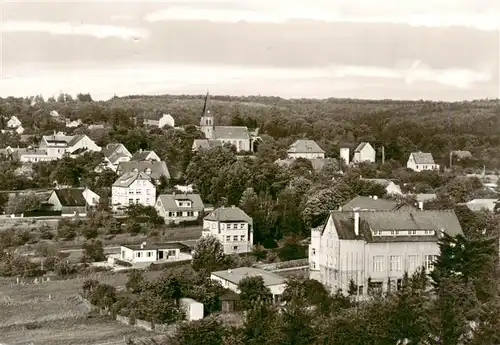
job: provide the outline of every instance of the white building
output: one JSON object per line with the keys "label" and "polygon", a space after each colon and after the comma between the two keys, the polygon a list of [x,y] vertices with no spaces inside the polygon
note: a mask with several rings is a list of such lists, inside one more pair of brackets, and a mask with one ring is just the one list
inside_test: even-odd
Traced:
{"label": "white building", "polygon": [[166,126],[175,127],[175,121],[173,117],[169,114],[167,113],[163,113],[160,118],[157,117],[153,119],[146,119],[144,120],[144,124],[148,126],[152,126],[160,128],[162,128]]}
{"label": "white building", "polygon": [[286,279],[274,273],[262,269],[251,267],[240,267],[238,268],[212,272],[211,275],[211,279],[220,283],[225,288],[238,294],[241,292],[238,288],[239,283],[245,278],[250,277],[263,277],[264,285],[270,289],[274,302],[278,302],[286,288]]}
{"label": "white building", "polygon": [[311,230],[311,243],[309,247],[310,278],[318,280],[333,291],[340,289],[346,294],[351,280],[358,286],[358,294],[362,295],[367,293],[369,279],[371,283],[370,288],[386,290],[400,286],[405,271],[411,275],[420,267],[424,266],[428,272],[433,269],[433,263],[440,251],[437,242],[443,231],[452,236],[463,234],[462,229],[454,211],[423,211],[419,210],[395,211],[335,211],[331,212],[325,225]]}
{"label": "white building", "polygon": [[12,129],[16,129],[22,125],[21,121],[15,116],[11,116],[9,120],[7,122],[7,128]]}
{"label": "white building", "polygon": [[124,208],[134,204],[138,204],[146,206],[154,206],[156,199],[156,190],[155,186],[151,181],[151,177],[142,172],[131,172],[121,175],[112,186],[112,204],[114,209]]}
{"label": "white building", "polygon": [[180,247],[177,243],[154,244],[148,244],[144,242],[139,245],[122,245],[120,252],[120,259],[127,262],[134,263],[151,263],[164,260],[180,259]]}
{"label": "white building", "polygon": [[294,159],[294,158],[317,159],[325,159],[325,152],[315,141],[311,140],[298,140],[292,144],[289,148],[287,152],[288,158]]}
{"label": "white building", "polygon": [[413,170],[417,172],[428,170],[432,170],[439,171],[439,164],[436,164],[431,153],[414,152],[411,153],[407,162],[407,168]]}
{"label": "white building", "polygon": [[360,163],[365,162],[374,163],[376,160],[376,154],[375,150],[371,145],[370,143],[366,142],[361,142],[354,151],[353,163]]}
{"label": "white building", "polygon": [[202,213],[204,209],[204,205],[199,194],[187,193],[173,193],[171,194],[163,194],[158,197],[155,205],[158,215],[164,218],[166,223],[179,223],[183,221],[195,221]]}
{"label": "white building", "polygon": [[88,151],[100,152],[101,148],[91,139],[86,135],[67,136],[60,133],[48,136],[43,136],[40,142],[39,147],[47,152],[47,156],[52,159],[60,159],[66,154],[76,154]]}
{"label": "white building", "polygon": [[244,211],[237,207],[234,206],[230,207],[221,207],[216,209],[204,218],[203,223],[202,236],[212,235],[219,239],[223,246],[225,254],[243,253],[252,251],[253,241],[253,220]]}
{"label": "white building", "polygon": [[186,320],[189,321],[194,321],[198,320],[203,319],[204,315],[204,305],[201,303],[196,301],[196,300],[189,298],[182,298],[178,301],[180,302],[180,307],[184,312],[186,316]]}
{"label": "white building", "polygon": [[129,162],[132,155],[124,145],[120,143],[111,143],[106,146],[102,151],[104,156],[105,162],[105,166],[102,168],[107,168],[112,170],[116,172],[118,166],[120,162]]}

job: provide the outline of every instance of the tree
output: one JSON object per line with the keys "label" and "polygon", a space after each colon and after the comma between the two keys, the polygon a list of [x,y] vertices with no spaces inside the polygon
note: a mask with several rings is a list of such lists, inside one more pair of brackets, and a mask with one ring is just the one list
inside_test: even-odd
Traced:
{"label": "tree", "polygon": [[332,304],[332,299],[329,293],[319,281],[311,279],[306,279],[292,278],[287,281],[286,288],[282,296],[282,301],[285,302],[300,301],[304,306],[309,307],[313,306],[317,308],[322,312],[328,312]]}
{"label": "tree", "polygon": [[241,280],[238,285],[241,306],[246,309],[250,308],[255,302],[268,303],[272,300],[272,295],[268,287],[265,286],[263,278],[260,276],[250,276]]}
{"label": "tree", "polygon": [[134,269],[129,273],[127,282],[125,286],[127,290],[132,292],[135,293],[140,293],[145,288],[146,280],[145,280],[143,272],[139,270]]}
{"label": "tree", "polygon": [[181,324],[177,330],[173,340],[175,345],[204,345],[208,344],[213,345],[223,345],[223,340],[225,332],[225,329],[221,322],[211,318],[208,318]]}
{"label": "tree", "polygon": [[84,243],[82,247],[83,251],[82,263],[83,262],[89,262],[96,261],[94,262],[102,261],[106,260],[106,257],[104,253],[104,249],[101,241],[97,240],[92,240]]}
{"label": "tree", "polygon": [[41,197],[33,192],[30,192],[25,194],[16,196],[14,197],[10,197],[7,203],[5,210],[6,214],[18,214],[26,212],[40,209],[42,200]]}
{"label": "tree", "polygon": [[101,308],[108,309],[115,303],[117,299],[116,294],[116,290],[113,286],[106,284],[99,284],[90,291],[90,303]]}
{"label": "tree", "polygon": [[201,237],[195,245],[192,262],[192,266],[195,271],[205,270],[210,272],[215,270],[221,269],[227,265],[228,260],[224,253],[223,249],[222,244],[216,237],[211,235]]}

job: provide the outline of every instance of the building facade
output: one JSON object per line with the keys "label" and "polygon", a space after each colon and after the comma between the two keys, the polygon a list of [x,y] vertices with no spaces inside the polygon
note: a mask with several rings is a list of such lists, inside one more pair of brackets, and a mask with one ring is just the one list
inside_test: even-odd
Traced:
{"label": "building facade", "polygon": [[309,247],[310,278],[318,280],[333,292],[339,289],[346,293],[352,280],[357,287],[359,295],[366,295],[369,289],[378,289],[384,291],[397,287],[406,272],[410,275],[422,266],[428,271],[433,270],[433,263],[439,254],[438,240],[443,232],[453,236],[464,233],[454,211],[426,211],[417,210],[413,211],[332,211],[325,225],[311,230],[311,243]]}
{"label": "building facade", "polygon": [[411,153],[407,162],[407,168],[412,170],[418,172],[429,170],[439,171],[439,164],[436,164],[431,153],[416,152]]}
{"label": "building facade", "polygon": [[366,142],[361,142],[354,151],[353,162],[354,163],[360,163],[364,162],[373,163],[376,161],[376,152],[374,148],[372,147],[370,143]]}
{"label": "building facade", "polygon": [[244,211],[237,207],[234,206],[230,207],[222,207],[218,208],[213,211],[203,219],[202,236],[212,235],[219,239],[223,246],[224,252],[226,254],[235,254],[248,252],[252,252],[253,242],[253,223],[252,218],[247,215]]}
{"label": "building facade", "polygon": [[159,195],[154,208],[157,210],[159,216],[163,217],[166,223],[175,223],[177,224],[184,221],[196,221],[204,211],[204,205],[199,194],[187,193],[173,193],[169,194],[165,194]]}
{"label": "building facade", "polygon": [[295,158],[316,159],[325,159],[325,152],[315,141],[311,140],[297,140],[290,146],[287,152],[288,158],[295,159]]}
{"label": "building facade", "polygon": [[145,206],[154,206],[156,201],[156,187],[151,181],[151,177],[142,172],[130,172],[122,175],[118,178],[112,186],[112,205],[114,209],[125,208],[134,204],[139,204]]}

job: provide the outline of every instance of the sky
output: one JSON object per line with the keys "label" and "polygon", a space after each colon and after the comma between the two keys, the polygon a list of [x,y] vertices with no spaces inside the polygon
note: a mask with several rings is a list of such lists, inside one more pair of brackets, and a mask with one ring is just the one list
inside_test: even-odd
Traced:
{"label": "sky", "polygon": [[381,99],[423,99],[452,101],[500,97],[500,0],[285,0],[171,1],[12,1],[0,0],[0,96],[57,95],[61,92],[73,94],[90,92],[95,100],[132,94],[201,94],[209,90],[213,94],[250,95],[272,95],[290,98],[312,97],[316,98],[339,97]]}

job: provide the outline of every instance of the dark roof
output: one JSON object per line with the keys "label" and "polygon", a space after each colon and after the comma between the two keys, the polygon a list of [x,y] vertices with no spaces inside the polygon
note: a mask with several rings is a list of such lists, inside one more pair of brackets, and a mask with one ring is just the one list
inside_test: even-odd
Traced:
{"label": "dark roof", "polygon": [[253,223],[252,218],[247,215],[244,211],[237,207],[234,206],[230,207],[220,207],[216,209],[209,214],[204,219],[213,221],[230,222],[244,221],[252,225]]}
{"label": "dark roof", "polygon": [[62,206],[71,207],[86,207],[86,201],[83,195],[83,189],[71,188],[66,189],[55,189],[54,192],[59,200]]}
{"label": "dark roof", "polygon": [[108,158],[123,144],[117,143],[110,143],[112,144],[108,144],[102,151],[103,155]]}
{"label": "dark roof", "polygon": [[401,207],[403,205],[397,201],[391,200],[377,198],[377,199],[371,197],[365,196],[357,196],[341,207],[345,211],[352,210],[358,207],[360,210],[383,211],[388,211],[395,210]]}
{"label": "dark roof", "polygon": [[[199,194],[187,193],[177,193],[175,194],[163,194],[158,197],[161,202],[162,208],[167,211],[191,210],[196,211],[203,211],[204,207],[202,200]],[[187,200],[191,201],[192,205],[191,207],[178,207],[175,200],[183,201],[181,200]]]}
{"label": "dark roof", "polygon": [[472,157],[472,155],[470,151],[464,150],[455,150],[457,151],[452,151],[452,154],[459,159],[470,158]]}
{"label": "dark roof", "polygon": [[151,181],[151,177],[145,173],[143,172],[137,172],[131,171],[133,172],[128,172],[123,174],[114,182],[112,186],[115,187],[127,187],[127,188],[135,181],[139,179],[140,180],[144,180]]}
{"label": "dark roof", "polygon": [[149,154],[154,153],[155,155],[157,154],[153,152],[155,151],[145,150],[141,150],[136,152],[135,152],[133,156],[131,157],[130,161],[146,161]]}
{"label": "dark roof", "polygon": [[180,243],[163,243],[149,244],[145,243],[147,244],[141,248],[141,244],[125,245],[121,246],[132,250],[152,250],[173,249],[182,249],[186,247],[186,246]]}
{"label": "dark roof", "polygon": [[250,134],[248,128],[244,126],[215,126],[214,129],[214,138],[217,139],[248,139],[250,138]]}
{"label": "dark roof", "polygon": [[73,136],[69,142],[68,141],[68,146],[73,146],[85,137],[85,135],[77,135]]}
{"label": "dark roof", "polygon": [[157,180],[163,175],[168,179],[170,178],[170,174],[166,164],[164,161],[159,162],[155,161],[130,161],[128,162],[119,162],[117,169],[117,174],[120,175],[129,172],[137,171],[142,172],[147,172],[148,169],[151,169],[151,178]]}
{"label": "dark roof", "polygon": [[416,165],[417,164],[435,164],[433,157],[431,153],[418,152],[414,152],[410,154],[413,156]]}
{"label": "dark roof", "polygon": [[435,241],[438,235],[432,236],[372,236],[371,231],[396,230],[402,231],[413,230],[433,230],[437,232],[441,230],[452,236],[463,234],[462,229],[454,210],[414,210],[410,211],[360,211],[359,237],[355,235],[354,228],[354,212],[332,211],[330,214],[340,239],[352,240],[357,239],[363,239],[368,242]]}
{"label": "dark roof", "polygon": [[215,147],[222,146],[222,141],[215,139],[195,139],[193,143],[197,150],[198,149],[210,149]]}

